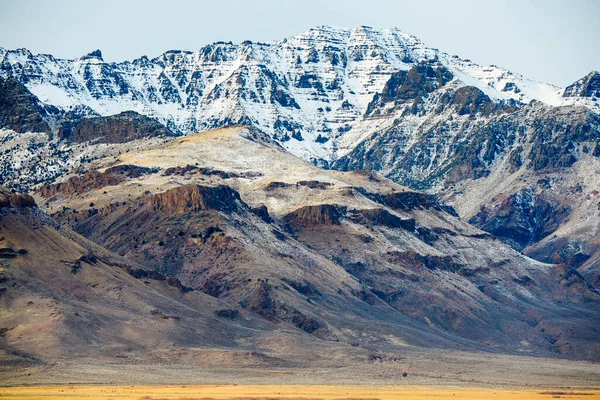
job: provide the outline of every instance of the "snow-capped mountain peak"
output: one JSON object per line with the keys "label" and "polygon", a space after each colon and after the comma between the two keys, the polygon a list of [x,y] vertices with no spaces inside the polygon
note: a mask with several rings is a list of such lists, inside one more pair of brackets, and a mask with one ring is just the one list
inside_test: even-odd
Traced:
{"label": "snow-capped mountain peak", "polygon": [[130,110],[156,118],[173,130],[186,133],[232,124],[253,125],[267,133],[296,155],[309,159],[334,159],[340,149],[351,147],[376,128],[376,124],[361,124],[369,105],[393,75],[422,63],[440,63],[453,74],[456,86],[475,86],[495,101],[514,101],[525,103],[535,99],[555,106],[565,102],[562,88],[529,80],[516,73],[494,66],[482,66],[427,46],[417,38],[396,28],[379,29],[363,26],[354,29],[320,26],[289,38],[269,43],[243,42],[239,44],[217,42],[193,52],[172,50],[151,59],[145,56],[131,61],[106,63],[99,49],[77,59],[65,60],[46,55],[34,55],[25,49],[11,50],[0,49],[0,76],[13,78],[21,82],[44,103],[66,110],[81,106],[101,115],[111,115]]}

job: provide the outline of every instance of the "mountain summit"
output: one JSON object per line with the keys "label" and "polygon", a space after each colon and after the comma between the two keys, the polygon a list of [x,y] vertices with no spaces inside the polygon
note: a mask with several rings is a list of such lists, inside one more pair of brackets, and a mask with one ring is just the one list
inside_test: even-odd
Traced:
{"label": "mountain summit", "polygon": [[103,60],[101,51],[98,49],[96,50],[91,52],[86,55],[81,57],[80,59],[82,60],[86,60],[95,59],[102,62],[105,60]]}
{"label": "mountain summit", "polygon": [[600,97],[600,72],[596,71],[591,71],[588,75],[569,86],[565,90],[563,97],[573,97],[577,96],[586,97]]}
{"label": "mountain summit", "polygon": [[536,100],[555,105],[567,102],[561,96],[564,89],[530,80],[518,74],[496,66],[483,66],[427,46],[417,38],[394,28],[379,30],[364,26],[352,29],[321,26],[292,37],[270,43],[244,42],[240,44],[217,42],[194,52],[169,51],[153,59],[145,57],[119,63],[105,63],[99,49],[79,59],[64,60],[45,55],[33,55],[25,50],[0,50],[0,76],[13,78],[21,82],[42,101],[66,111],[79,106],[100,115],[110,115],[129,110],[155,118],[172,129],[186,134],[233,123],[252,125],[268,133],[294,154],[307,158],[332,160],[373,130],[360,124],[375,94],[383,90],[391,76],[420,64],[443,66],[453,78],[452,87],[474,86],[494,101],[527,103]]}

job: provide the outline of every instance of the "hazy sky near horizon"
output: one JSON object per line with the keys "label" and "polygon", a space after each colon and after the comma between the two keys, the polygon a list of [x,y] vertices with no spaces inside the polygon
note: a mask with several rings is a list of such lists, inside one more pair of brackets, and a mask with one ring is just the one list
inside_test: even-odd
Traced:
{"label": "hazy sky near horizon", "polygon": [[350,27],[366,25],[378,28],[395,27],[415,35],[428,45],[481,64],[493,64],[511,69],[530,78],[562,86],[566,86],[593,70],[600,70],[600,0],[479,0],[413,0],[409,1],[359,0],[270,0],[162,1],[106,0],[102,1],[52,0],[0,0],[0,47],[11,49],[25,47],[36,53],[49,53],[60,58],[74,58],[100,48],[106,61],[130,60],[145,55],[152,58],[170,49],[195,50],[216,41],[272,41],[291,36],[319,25]]}

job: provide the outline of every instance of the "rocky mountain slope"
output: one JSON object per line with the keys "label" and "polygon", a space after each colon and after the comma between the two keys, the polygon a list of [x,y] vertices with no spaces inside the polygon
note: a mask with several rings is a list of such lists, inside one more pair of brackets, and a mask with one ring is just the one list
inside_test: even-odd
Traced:
{"label": "rocky mountain slope", "polygon": [[440,63],[461,86],[474,86],[496,101],[529,103],[533,99],[556,105],[575,102],[578,97],[562,97],[563,89],[532,81],[505,69],[494,66],[482,66],[427,46],[413,36],[394,29],[377,30],[369,27],[350,29],[322,26],[290,38],[271,43],[214,43],[195,52],[171,51],[152,59],[145,57],[120,63],[105,63],[99,50],[77,59],[69,60],[56,59],[50,55],[34,55],[25,49],[11,50],[0,49],[0,76],[14,79],[23,84],[43,102],[66,112],[73,110],[88,115],[111,115],[130,110],[158,119],[173,131],[190,133],[235,123],[252,125],[266,132],[294,154],[310,159],[329,161],[349,151],[363,138],[377,130],[377,126],[360,124],[374,96],[380,93],[390,78],[421,63]]}
{"label": "rocky mountain slope", "polygon": [[446,201],[455,206],[461,217],[502,239],[516,249],[545,262],[567,262],[575,268],[581,267],[591,283],[598,286],[600,273],[594,266],[600,225],[597,195],[599,188],[597,177],[600,170],[600,115],[588,107],[573,105],[555,107],[536,101],[526,105],[512,105],[495,102],[476,87],[457,87],[454,81],[447,84],[449,71],[442,66],[416,68],[389,81],[380,96],[376,96],[370,106],[367,120],[385,118],[387,126],[364,140],[349,153],[334,161],[331,166],[342,170],[363,169],[376,171],[407,186],[441,194]]}
{"label": "rocky mountain slope", "polygon": [[[598,156],[598,72],[593,72],[565,89],[535,82],[498,66],[482,66],[427,46],[414,37],[395,29],[378,30],[367,27],[348,29],[323,26],[274,43],[215,43],[195,52],[171,51],[152,59],[145,58],[119,63],[105,63],[99,50],[75,60],[56,59],[50,55],[34,55],[25,49],[0,51],[0,75],[3,79],[3,111],[13,118],[3,120],[2,145],[2,183],[25,191],[34,184],[55,178],[70,169],[109,152],[128,151],[128,146],[79,146],[74,143],[88,140],[119,143],[133,139],[181,134],[239,123],[259,128],[289,151],[320,166],[344,169],[369,168],[412,188],[434,192],[442,191],[463,216],[521,250],[534,246],[578,210],[579,191],[569,194],[567,189],[561,191],[563,202],[547,199],[553,211],[540,211],[544,216],[534,219],[521,215],[516,234],[488,209],[525,189],[539,191],[542,198],[553,197],[555,192],[536,183],[546,181],[546,172],[563,173],[560,182],[573,181],[578,159],[593,160]],[[506,189],[494,204],[478,196],[463,196],[461,190],[446,186],[477,181],[497,170],[497,177],[513,176],[521,168],[534,174],[527,184]],[[582,253],[588,257],[595,252],[595,231],[551,251],[525,250],[545,262],[558,254]],[[131,121],[142,121],[142,115],[156,119],[167,126],[166,130],[147,120],[146,127],[134,126]],[[135,115],[125,127],[113,120],[125,112]],[[591,197],[598,187],[571,184]],[[487,208],[486,215],[475,215],[480,207]],[[594,272],[589,278],[597,285],[598,276]],[[503,175],[501,166],[509,164],[508,172]]]}
{"label": "rocky mountain slope", "polygon": [[205,357],[208,364],[211,358],[237,358],[240,363],[260,364],[269,359],[265,354],[253,353],[258,347],[240,344],[262,334],[287,336],[284,326],[275,333],[269,323],[244,312],[234,320],[228,315],[230,304],[182,286],[179,280],[153,271],[104,249],[54,221],[38,209],[33,198],[27,195],[19,195],[0,189],[0,353],[4,365],[37,367],[62,360],[87,359],[108,362],[120,359],[160,361],[172,357],[172,350],[187,351],[187,357]]}
{"label": "rocky mountain slope", "polygon": [[[171,51],[151,60],[145,57],[127,63],[105,63],[99,50],[75,60],[60,60],[48,55],[33,55],[25,49],[0,51],[0,183],[21,191],[35,190],[39,204],[56,219],[110,250],[165,277],[173,277],[182,286],[228,302],[234,319],[239,311],[319,339],[374,347],[402,343],[418,346],[446,346],[597,358],[598,335],[594,312],[600,280],[600,182],[600,112],[597,71],[564,89],[532,81],[495,65],[485,67],[426,46],[414,37],[396,30],[318,28],[275,43],[215,43],[196,52]],[[238,124],[251,127],[193,135],[195,131]],[[300,162],[296,155],[323,169]],[[373,325],[366,335],[356,333]],[[513,249],[493,240],[496,236]]]}
{"label": "rocky mountain slope", "polygon": [[42,186],[35,196],[54,219],[121,256],[178,280],[184,286],[230,303],[234,319],[238,312],[247,312],[281,326],[289,326],[324,341],[342,342],[371,349],[397,345],[405,346],[446,347],[559,355],[596,359],[598,338],[595,316],[599,296],[578,273],[564,265],[543,264],[527,258],[487,234],[460,220],[452,208],[441,204],[435,196],[412,191],[378,175],[364,172],[340,172],[320,169],[293,157],[260,131],[237,128],[207,132],[171,140],[157,149],[135,151],[93,162],[87,172],[78,171],[61,182]]}

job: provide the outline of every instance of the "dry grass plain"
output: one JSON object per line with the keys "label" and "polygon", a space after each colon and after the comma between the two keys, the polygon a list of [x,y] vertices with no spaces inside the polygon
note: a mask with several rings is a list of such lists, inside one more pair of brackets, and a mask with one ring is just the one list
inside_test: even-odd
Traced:
{"label": "dry grass plain", "polygon": [[368,399],[390,400],[405,399],[410,400],[433,399],[463,399],[467,400],[492,399],[600,399],[600,390],[562,390],[519,389],[515,390],[487,388],[476,388],[404,386],[339,386],[317,385],[253,385],[183,386],[36,386],[0,388],[0,399],[45,400],[57,400],[61,399],[84,400],[116,399],[123,400],[156,400],[177,399],[186,400],[231,399],[258,400],[293,399],[297,400]]}

